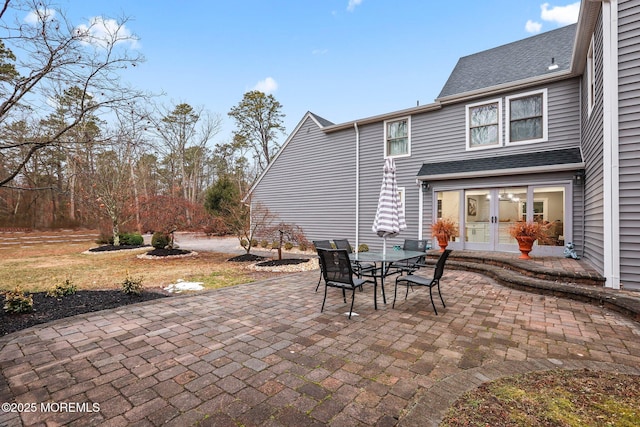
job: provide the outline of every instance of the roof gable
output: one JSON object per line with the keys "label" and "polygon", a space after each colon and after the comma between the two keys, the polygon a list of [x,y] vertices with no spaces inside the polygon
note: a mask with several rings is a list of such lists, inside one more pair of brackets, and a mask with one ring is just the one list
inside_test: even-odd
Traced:
{"label": "roof gable", "polygon": [[[441,98],[546,75],[570,70],[575,36],[577,25],[573,24],[505,45],[460,58],[438,97]],[[552,59],[558,67],[550,70]]]}

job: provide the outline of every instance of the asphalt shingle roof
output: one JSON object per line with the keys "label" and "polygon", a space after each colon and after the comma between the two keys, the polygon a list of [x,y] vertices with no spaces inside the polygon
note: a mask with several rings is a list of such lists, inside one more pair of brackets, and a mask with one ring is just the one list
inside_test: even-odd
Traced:
{"label": "asphalt shingle roof", "polygon": [[309,112],[310,116],[311,114],[321,126],[325,127],[333,125],[334,123],[317,115],[317,114]]}
{"label": "asphalt shingle roof", "polygon": [[509,169],[532,168],[546,166],[570,164],[579,164],[583,162],[579,148],[571,148],[544,152],[520,154],[463,160],[432,163],[424,163],[418,173],[418,177],[457,174],[482,171],[492,171]]}
{"label": "asphalt shingle roof", "polygon": [[[571,62],[573,46],[577,25],[573,24],[505,45],[460,58],[440,94],[440,98],[527,79],[569,69]],[[549,71],[552,59],[559,67]]]}

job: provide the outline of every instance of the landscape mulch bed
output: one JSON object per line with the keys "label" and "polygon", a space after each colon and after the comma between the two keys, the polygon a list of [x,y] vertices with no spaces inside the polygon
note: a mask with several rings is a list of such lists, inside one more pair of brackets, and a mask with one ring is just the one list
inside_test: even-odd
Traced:
{"label": "landscape mulch bed", "polygon": [[[147,289],[139,295],[126,294],[119,290],[104,290],[94,291],[84,290],[78,291],[74,294],[58,298],[47,296],[45,292],[32,293],[34,311],[30,313],[16,314],[7,313],[0,309],[0,336],[21,330],[32,326],[75,315],[107,309],[116,308],[122,306],[172,296],[159,289]],[[0,293],[0,307],[4,306],[5,297]]]}
{"label": "landscape mulch bed", "polygon": [[163,257],[171,256],[184,255],[191,253],[191,251],[174,248],[172,249],[156,248],[146,253],[146,255],[150,256]]}
{"label": "landscape mulch bed", "polygon": [[89,252],[104,252],[115,251],[135,249],[148,247],[152,247],[149,245],[121,245],[117,246],[111,245],[104,245],[102,246],[101,246],[89,249]]}
{"label": "landscape mulch bed", "polygon": [[265,258],[265,257],[252,254],[244,254],[228,259],[228,261],[233,262],[254,262],[261,261],[267,258]]}
{"label": "landscape mulch bed", "polygon": [[291,259],[271,260],[257,263],[256,266],[261,267],[272,267],[288,265],[296,265],[308,262],[310,260],[308,259],[289,258]]}

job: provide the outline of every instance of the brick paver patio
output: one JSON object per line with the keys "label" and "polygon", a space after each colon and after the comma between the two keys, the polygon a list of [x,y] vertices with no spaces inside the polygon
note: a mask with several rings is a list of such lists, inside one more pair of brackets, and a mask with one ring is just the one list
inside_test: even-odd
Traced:
{"label": "brick paver patio", "polygon": [[[640,324],[621,315],[594,305],[510,289],[476,273],[448,270],[441,284],[447,307],[434,316],[426,289],[418,289],[391,309],[391,300],[374,312],[372,286],[356,294],[355,311],[359,314],[348,321],[340,292],[330,288],[324,314],[320,312],[322,292],[314,292],[319,272],[314,271],[188,296],[176,297],[68,319],[36,327],[0,338],[0,401],[26,404],[36,412],[0,412],[0,425],[5,426],[190,426],[322,426],[436,426],[447,406],[464,391],[484,381],[513,373],[557,367],[619,370],[640,375]],[[41,403],[77,404],[76,411],[50,406],[43,412]],[[394,294],[389,280],[387,294]]]}

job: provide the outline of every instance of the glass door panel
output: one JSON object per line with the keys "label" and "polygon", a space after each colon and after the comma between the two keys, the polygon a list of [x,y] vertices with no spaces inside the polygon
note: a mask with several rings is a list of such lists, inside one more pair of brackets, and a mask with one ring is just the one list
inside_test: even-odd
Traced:
{"label": "glass door panel", "polygon": [[459,235],[460,231],[460,218],[459,211],[460,213],[461,191],[442,191],[436,193],[437,206],[436,217],[438,219],[443,218],[450,219],[455,223],[458,228],[458,235],[452,236],[451,240],[455,242],[460,241]]}
{"label": "glass door panel", "polygon": [[536,221],[542,222],[548,225],[548,234],[549,238],[547,242],[537,242],[542,246],[565,246],[565,191],[564,187],[557,187],[535,187],[533,191],[533,206],[532,219]]}
{"label": "glass door panel", "polygon": [[522,205],[526,204],[527,196],[527,188],[523,187],[506,187],[497,190],[497,209],[496,213],[497,221],[497,249],[502,250],[512,250],[517,243],[515,239],[510,235],[509,230],[512,224],[523,219],[522,214]]}
{"label": "glass door panel", "polygon": [[491,190],[469,190],[465,192],[465,228],[464,233],[465,239],[465,243],[478,243],[489,244],[491,239]]}

